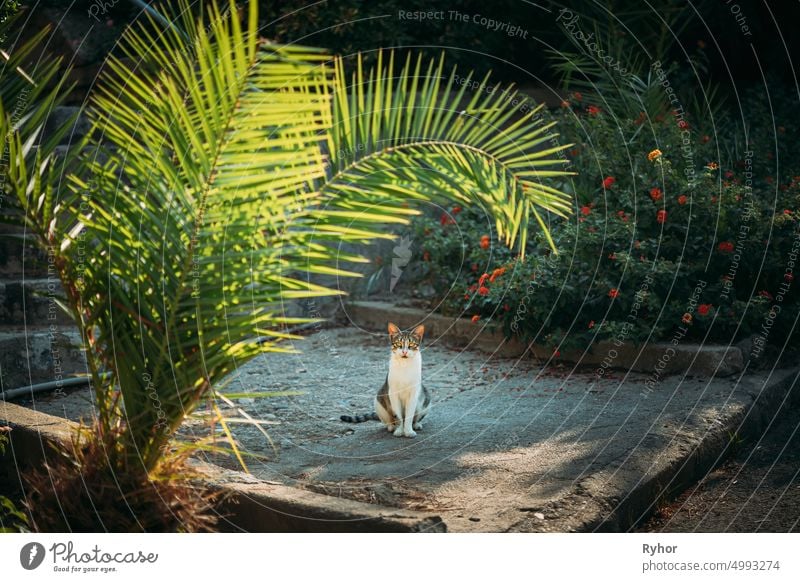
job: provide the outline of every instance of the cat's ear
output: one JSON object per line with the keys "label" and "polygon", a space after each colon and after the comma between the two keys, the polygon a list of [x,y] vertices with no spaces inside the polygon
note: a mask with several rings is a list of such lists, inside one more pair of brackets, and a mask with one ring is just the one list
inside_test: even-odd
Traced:
{"label": "cat's ear", "polygon": [[388,325],[388,333],[391,335],[395,335],[401,332],[398,326],[391,322],[389,322]]}
{"label": "cat's ear", "polygon": [[413,329],[412,334],[417,337],[421,340],[423,338],[424,332],[425,330],[424,325],[418,325]]}

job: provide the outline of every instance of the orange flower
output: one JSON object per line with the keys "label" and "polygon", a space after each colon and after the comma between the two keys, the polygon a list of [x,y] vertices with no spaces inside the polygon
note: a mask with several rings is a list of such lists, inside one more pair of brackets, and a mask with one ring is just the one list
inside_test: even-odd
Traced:
{"label": "orange flower", "polygon": [[608,292],[608,297],[609,297],[613,299],[617,298],[619,296],[619,292],[617,288],[611,288]]}
{"label": "orange flower", "polygon": [[648,160],[652,162],[658,159],[662,156],[662,152],[658,149],[654,149],[647,156]]}
{"label": "orange flower", "polygon": [[713,170],[717,170],[719,167],[719,165],[715,162],[711,161],[713,162],[709,162],[706,166],[707,169],[713,171]]}
{"label": "orange flower", "polygon": [[687,201],[688,200],[686,195],[680,195],[677,199],[678,203],[681,205],[685,205]]}
{"label": "orange flower", "polygon": [[482,286],[485,284],[486,280],[490,278],[489,274],[485,273],[479,278],[478,285]]}
{"label": "orange flower", "polygon": [[496,268],[492,273],[489,279],[490,282],[494,282],[498,277],[502,276],[505,272],[505,267],[500,267],[502,268]]}
{"label": "orange flower", "polygon": [[490,244],[490,237],[487,235],[483,235],[480,240],[480,247],[485,250],[489,248]]}
{"label": "orange flower", "polygon": [[658,211],[656,216],[656,220],[659,224],[663,224],[666,222],[667,214],[666,210],[662,210],[664,209]]}
{"label": "orange flower", "polygon": [[478,290],[478,294],[482,296],[486,296],[488,295],[490,291],[487,287],[483,286],[480,286]]}
{"label": "orange flower", "polygon": [[478,315],[473,315],[471,319],[472,323],[476,323],[480,320],[480,316]]}
{"label": "orange flower", "polygon": [[650,196],[651,198],[654,202],[660,200],[662,197],[662,192],[659,187],[655,187],[650,190]]}
{"label": "orange flower", "polygon": [[683,313],[685,314],[682,317],[682,322],[685,324],[689,324],[692,322],[692,318],[691,314],[687,313]]}

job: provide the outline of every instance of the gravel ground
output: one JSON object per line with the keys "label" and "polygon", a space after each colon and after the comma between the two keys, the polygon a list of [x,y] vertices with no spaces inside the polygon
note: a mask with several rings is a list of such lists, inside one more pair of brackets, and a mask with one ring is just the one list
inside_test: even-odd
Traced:
{"label": "gravel ground", "polygon": [[[601,380],[565,367],[544,368],[529,359],[505,359],[478,352],[451,349],[433,340],[423,344],[423,378],[433,397],[432,410],[416,439],[394,438],[377,421],[354,425],[340,422],[339,415],[371,411],[373,398],[388,372],[388,336],[350,327],[323,329],[296,343],[302,354],[268,354],[240,367],[225,390],[273,395],[237,401],[243,413],[259,421],[267,436],[249,424],[232,424],[250,471],[257,477],[351,499],[440,514],[451,531],[555,531],[592,530],[619,509],[632,492],[667,467],[680,464],[732,418],[746,410],[773,378],[759,373],[738,380],[664,378],[656,391],[643,391],[645,375],[617,373]],[[796,531],[800,492],[797,476],[799,458],[796,413],[785,415],[763,441],[744,444],[735,460],[719,468],[673,505],[661,508],[657,518],[642,528],[647,531]],[[74,419],[92,412],[89,390],[77,390],[65,396],[43,396],[28,404],[43,412]],[[201,418],[187,423],[186,433],[207,434],[208,426]],[[210,454],[206,460],[236,469],[234,458]]]}

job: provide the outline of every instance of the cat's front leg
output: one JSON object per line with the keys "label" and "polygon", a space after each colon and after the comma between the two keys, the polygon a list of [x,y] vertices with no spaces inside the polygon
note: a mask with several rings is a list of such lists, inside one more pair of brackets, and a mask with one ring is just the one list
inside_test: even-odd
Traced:
{"label": "cat's front leg", "polygon": [[418,394],[419,390],[415,390],[410,399],[405,409],[405,415],[402,419],[402,436],[413,438],[417,434],[414,429],[413,423],[417,406]]}

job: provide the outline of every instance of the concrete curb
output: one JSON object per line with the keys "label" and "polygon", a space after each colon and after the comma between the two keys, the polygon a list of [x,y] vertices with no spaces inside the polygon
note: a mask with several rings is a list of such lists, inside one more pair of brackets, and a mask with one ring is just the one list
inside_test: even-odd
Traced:
{"label": "concrete curb", "polygon": [[[553,531],[552,526],[556,525],[556,531],[593,532],[627,532],[652,513],[660,501],[672,499],[704,476],[727,457],[734,447],[734,440],[758,439],[783,405],[800,400],[800,369],[775,371],[775,380],[767,384],[747,380],[746,376],[741,377],[737,389],[743,390],[752,397],[753,403],[748,407],[737,407],[729,411],[700,440],[672,439],[663,455],[673,457],[652,474],[642,470],[631,489],[624,486],[636,476],[626,481],[624,473],[632,471],[623,467],[627,459],[622,459],[575,484],[573,493],[551,505],[531,510],[555,516],[547,529],[541,521],[527,517],[515,524],[509,531]],[[645,449],[658,449],[657,442],[641,443]],[[651,441],[668,437],[661,435],[649,435]],[[596,494],[599,489],[604,492],[602,496]],[[653,458],[651,467],[657,462]]]}
{"label": "concrete curb", "polygon": [[[610,341],[603,341],[596,344],[587,351],[565,351],[558,358],[557,362],[566,362],[582,366],[622,369],[646,373],[653,372],[658,366],[659,376],[679,374],[702,377],[724,377],[743,372],[745,363],[745,355],[739,346],[702,346],[694,344],[682,344],[676,345],[655,343],[638,346],[628,342],[617,345]],[[552,349],[531,343],[527,345],[515,338],[506,338],[500,326],[493,323],[473,322],[464,318],[455,318],[427,312],[421,309],[397,307],[390,303],[361,301],[348,303],[344,309],[352,324],[362,328],[377,331],[384,331],[389,320],[404,328],[409,328],[424,322],[426,338],[441,339],[444,343],[457,347],[466,347],[492,353],[499,357],[510,357],[517,358],[525,356],[547,362],[552,356]]]}
{"label": "concrete curb", "polygon": [[[220,526],[223,531],[252,532],[446,532],[446,526],[439,516],[346,500],[277,484],[261,481],[243,472],[225,470],[209,463],[197,463],[196,467],[205,477],[205,484],[210,490],[223,493],[219,509]],[[11,426],[6,454],[0,457],[0,479],[19,483],[19,469],[44,461],[52,446],[72,447],[71,437],[78,423],[0,401],[0,426]]]}

